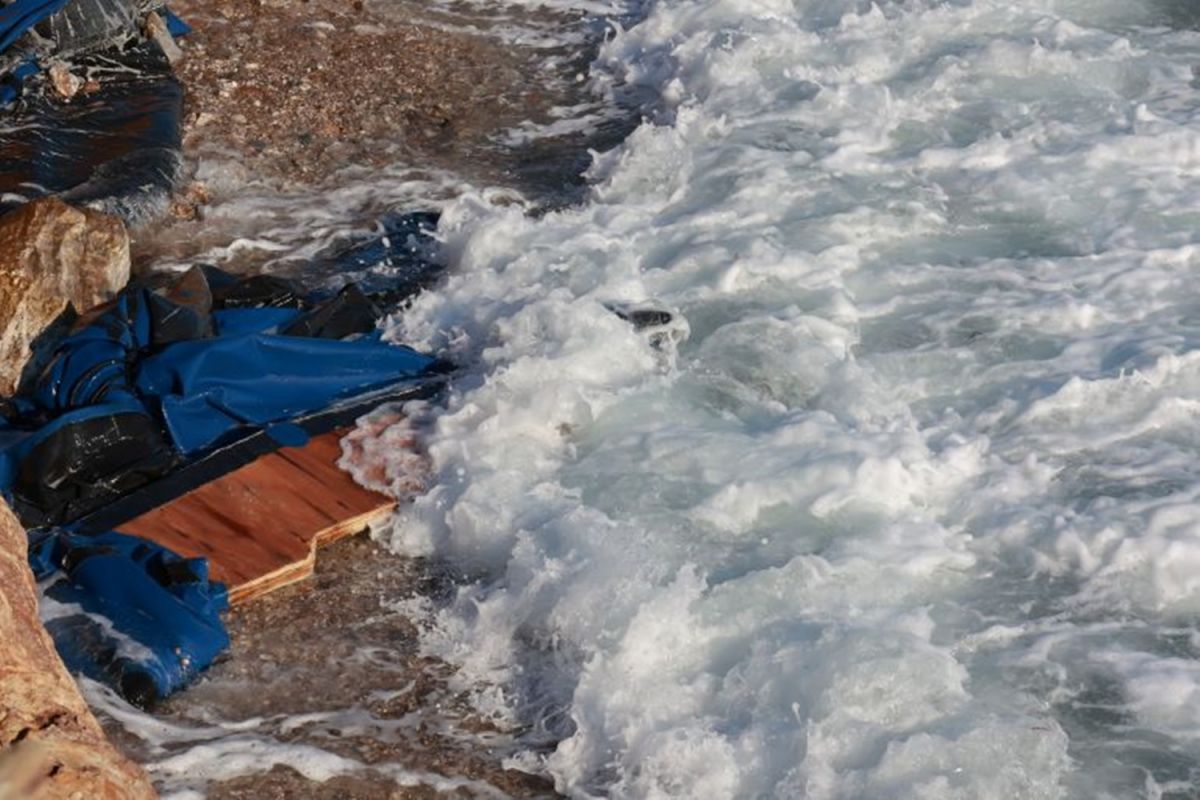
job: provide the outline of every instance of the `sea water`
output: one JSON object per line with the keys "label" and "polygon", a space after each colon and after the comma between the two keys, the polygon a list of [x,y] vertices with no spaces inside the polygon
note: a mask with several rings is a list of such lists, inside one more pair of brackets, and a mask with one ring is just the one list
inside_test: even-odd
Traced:
{"label": "sea water", "polygon": [[[446,280],[389,321],[389,335],[461,364],[443,403],[408,408],[436,479],[379,534],[399,553],[446,561],[466,576],[450,598],[396,601],[425,622],[423,649],[459,667],[455,679],[482,713],[517,736],[512,766],[549,775],[569,797],[720,798],[1183,798],[1200,794],[1200,289],[1200,8],[1190,0],[663,0],[602,8],[608,30],[581,84],[608,107],[634,109],[641,122],[619,146],[593,154],[580,202],[534,212],[468,185],[441,202]],[[674,321],[658,331],[636,330],[613,309],[668,310]],[[527,141],[556,131],[525,125],[508,134]],[[587,127],[594,118],[564,110],[562,124]]]}

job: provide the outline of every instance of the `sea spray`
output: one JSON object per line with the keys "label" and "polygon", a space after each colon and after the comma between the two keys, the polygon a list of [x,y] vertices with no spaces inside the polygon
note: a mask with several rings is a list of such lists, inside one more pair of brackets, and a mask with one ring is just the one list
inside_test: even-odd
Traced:
{"label": "sea spray", "polygon": [[[422,619],[421,649],[459,667],[451,682],[496,731],[471,743],[514,753],[508,764],[547,775],[570,797],[1107,798],[1188,796],[1197,790],[1197,611],[1200,292],[1195,288],[1200,192],[1200,34],[1189,6],[1181,2],[711,0],[612,8],[604,43],[555,122],[517,125],[496,140],[513,148],[555,131],[599,129],[612,121],[597,105],[643,119],[621,146],[593,148],[585,193],[521,200],[511,188],[400,170],[353,176],[340,191],[218,202],[243,244],[215,243],[208,252],[223,263],[249,248],[276,267],[301,261],[378,209],[435,195],[446,279],[392,320],[388,335],[450,358],[461,367],[442,403],[406,408],[406,427],[353,443],[372,458],[373,479],[413,492],[390,468],[406,460],[412,439],[430,458],[430,486],[379,535],[451,577],[415,600],[382,599]],[[335,729],[391,742],[421,721],[349,707],[165,729],[114,705],[114,714],[147,743],[149,767],[169,791],[190,792],[208,781],[286,764],[319,778],[361,771],[364,763],[335,753]],[[618,310],[661,307],[687,327],[666,352]],[[358,651],[344,664],[386,674],[408,645]],[[440,780],[395,764],[383,770],[400,782]],[[416,689],[391,688],[370,702],[389,703]],[[501,35],[520,41],[528,15]]]}
{"label": "sea spray", "polygon": [[[521,765],[548,771],[567,794],[657,797],[1117,797],[1193,789],[1195,726],[1183,705],[1193,688],[1197,492],[1194,249],[1200,102],[1193,83],[1200,35],[1164,24],[1162,5],[1112,7],[1050,2],[782,3],[657,3],[639,25],[615,32],[595,69],[657,98],[626,143],[595,158],[589,203],[534,219],[466,197],[449,204],[440,230],[455,266],[446,283],[397,321],[393,336],[451,352],[467,367],[426,439],[438,480],[398,521],[396,537],[478,576],[447,607],[431,607],[427,649],[458,664],[488,710],[534,732]],[[648,344],[608,312],[612,304],[651,299],[681,311],[691,330],[668,374],[657,369]]]}

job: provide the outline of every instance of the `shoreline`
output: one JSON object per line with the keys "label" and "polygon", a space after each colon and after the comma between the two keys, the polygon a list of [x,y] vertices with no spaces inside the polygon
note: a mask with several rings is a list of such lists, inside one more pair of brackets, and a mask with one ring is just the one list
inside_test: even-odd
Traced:
{"label": "shoreline", "polygon": [[[283,744],[263,770],[214,781],[206,785],[204,796],[213,800],[257,800],[264,798],[412,799],[442,796],[454,785],[453,796],[557,797],[550,780],[503,767],[511,737],[474,713],[450,685],[453,668],[419,653],[417,622],[389,605],[410,596],[444,589],[427,564],[391,553],[363,534],[320,550],[315,575],[232,610],[226,618],[232,641],[231,650],[196,683],[164,701],[150,716],[171,724],[208,727],[218,722]],[[364,769],[322,780],[305,776],[302,765],[288,763],[288,748],[315,747],[338,758],[361,762]],[[101,719],[112,742],[155,775],[154,756],[132,732],[105,715]]]}
{"label": "shoreline", "polygon": [[[210,186],[195,175],[204,159],[225,158],[246,185],[319,190],[347,166],[378,170],[398,163],[453,172],[477,180],[516,184],[521,180],[493,143],[494,134],[528,119],[544,123],[563,96],[537,85],[540,53],[502,45],[497,39],[397,21],[367,8],[360,0],[178,0],[171,6],[195,31],[180,42],[185,53],[175,70],[186,91],[183,138],[185,179],[167,220],[135,233],[135,270],[149,268],[156,257],[195,258],[203,252],[209,213],[236,192],[236,186]],[[365,770],[319,780],[279,761],[261,771],[210,781],[203,790],[207,798],[420,798],[444,796],[557,797],[550,780],[503,767],[512,737],[474,714],[450,688],[450,667],[419,655],[417,624],[388,605],[408,596],[446,592],[449,581],[428,565],[393,554],[364,535],[321,549],[315,576],[231,612],[227,620],[233,642],[230,653],[191,687],[165,701],[151,716],[181,726],[260,719],[255,732],[289,746],[314,747],[363,764]],[[155,774],[156,747],[102,711],[103,724],[114,744]]]}
{"label": "shoreline", "polygon": [[361,0],[215,0],[211,3],[183,0],[172,6],[195,30],[181,41],[185,55],[175,69],[186,90],[184,153],[216,146],[237,155],[252,174],[313,184],[348,164],[377,168],[402,160],[453,162],[455,154],[479,149],[495,126],[503,124],[530,95],[522,88],[521,56],[492,39],[396,21],[367,9]]}
{"label": "shoreline", "polygon": [[[258,271],[275,255],[248,245],[234,254],[220,249],[234,239],[254,240],[270,223],[261,218],[275,214],[275,229],[286,226],[290,203],[310,205],[328,196],[345,226],[372,225],[376,216],[394,210],[397,194],[412,202],[411,186],[424,184],[426,207],[456,195],[466,183],[494,191],[492,202],[554,208],[579,199],[589,149],[607,149],[621,139],[632,126],[589,134],[571,130],[557,137],[503,137],[527,124],[548,125],[592,102],[583,79],[595,51],[578,40],[589,38],[587,16],[547,11],[435,10],[411,0],[228,0],[177,0],[171,6],[194,30],[179,42],[183,53],[174,70],[184,89],[183,172],[167,216],[132,232],[134,271],[142,272],[165,260],[177,266],[219,256],[228,271]],[[534,31],[570,29],[574,42],[547,46],[542,32],[536,45],[513,44],[511,27],[526,24]],[[248,215],[239,207],[245,194],[268,201]],[[487,33],[498,25],[505,34]]]}

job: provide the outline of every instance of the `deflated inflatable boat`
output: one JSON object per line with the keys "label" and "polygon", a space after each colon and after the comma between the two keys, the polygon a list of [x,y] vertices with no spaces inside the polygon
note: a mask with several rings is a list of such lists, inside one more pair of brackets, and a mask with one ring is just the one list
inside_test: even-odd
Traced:
{"label": "deflated inflatable boat", "polygon": [[[227,538],[197,533],[213,523],[237,529],[242,504],[278,503],[270,517],[287,518],[292,504],[311,510],[322,487],[338,477],[328,435],[382,403],[429,396],[440,389],[449,367],[431,356],[382,341],[375,325],[386,307],[401,298],[392,292],[369,297],[351,283],[329,296],[313,295],[294,282],[271,276],[237,277],[203,265],[180,275],[128,287],[111,303],[86,315],[53,346],[46,366],[0,406],[0,487],[31,535],[31,564],[52,605],[47,625],[69,667],[115,686],[130,700],[144,706],[186,684],[229,645],[219,614],[228,606],[227,586],[210,580],[206,554],[223,564],[290,546],[293,531],[283,530],[287,542],[248,542],[263,525],[244,523]],[[295,454],[282,465],[302,465],[295,478],[277,476],[250,490],[281,497],[242,497],[186,523],[184,556],[165,548],[146,514],[277,450]],[[361,268],[364,258],[381,256],[394,265],[408,258],[408,291],[418,291],[437,268],[413,255],[412,238],[427,235],[435,217],[417,214],[391,221],[387,234],[340,253],[349,272]],[[367,493],[347,482],[328,497],[339,509],[314,525],[314,537],[329,523],[356,524],[364,511],[390,508],[390,499],[353,509],[353,492]],[[235,567],[224,572],[241,580],[247,573],[274,586],[287,581],[287,559],[267,562],[258,576]],[[303,467],[303,455],[312,437],[321,437],[325,474]],[[288,558],[303,561],[308,550]]]}
{"label": "deflated inflatable boat", "polygon": [[[425,254],[436,216],[418,213],[381,220],[381,234],[324,257],[323,273],[355,273],[385,261],[399,280],[364,292],[351,283],[325,297],[273,276],[237,277],[206,266],[129,287],[108,305],[92,311],[38,351],[49,354],[13,397],[0,402],[0,488],[30,533],[30,564],[45,588],[47,625],[67,666],[116,687],[129,700],[144,706],[184,685],[229,645],[220,614],[230,603],[302,576],[317,541],[343,534],[393,502],[358,487],[336,469],[337,429],[384,402],[428,396],[442,384],[448,367],[428,355],[381,341],[375,325],[382,312],[427,285],[439,268]],[[169,65],[185,26],[156,0],[0,0],[0,213],[47,193],[138,221],[164,206],[179,172],[182,90]],[[195,495],[210,505],[155,517],[156,512]],[[274,540],[257,541],[272,524],[278,529]],[[216,502],[202,493],[217,485]]]}

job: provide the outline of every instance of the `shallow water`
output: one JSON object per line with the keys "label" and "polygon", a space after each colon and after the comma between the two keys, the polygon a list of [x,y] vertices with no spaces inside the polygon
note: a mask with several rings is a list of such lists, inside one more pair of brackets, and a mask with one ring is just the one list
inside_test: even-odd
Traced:
{"label": "shallow water", "polygon": [[[654,120],[596,163],[590,204],[534,221],[460,200],[442,225],[459,270],[397,326],[397,334],[470,360],[480,377],[453,397],[429,443],[442,479],[395,527],[394,542],[408,552],[445,555],[485,576],[434,618],[426,647],[505,689],[494,713],[517,722],[541,721],[559,741],[547,757],[532,746],[526,764],[549,771],[566,793],[690,797],[1179,797],[1195,791],[1196,582],[1195,267],[1200,40],[1182,4],[753,2],[657,3],[643,22],[609,41],[599,63],[660,96]],[[692,333],[666,368],[644,340],[606,312],[605,303],[653,301],[680,311]]]}
{"label": "shallow water", "polygon": [[[448,597],[417,597],[397,604],[423,621],[420,651],[460,667],[450,685],[467,691],[478,714],[515,738],[511,764],[552,778],[560,792],[577,797],[1034,798],[1190,797],[1200,791],[1199,697],[1200,441],[1200,296],[1194,287],[1200,240],[1200,32],[1190,3],[1062,0],[914,0],[873,4],[851,0],[666,0],[636,9],[604,39],[587,84],[616,106],[631,96],[645,120],[619,147],[593,157],[586,202],[533,215],[472,184],[441,204],[446,281],[392,321],[392,335],[464,365],[444,406],[410,408],[437,479],[382,535],[399,553],[446,562],[467,577]],[[610,312],[613,305],[661,307],[678,313],[677,335],[651,339]]]}
{"label": "shallow water", "polygon": [[[84,692],[121,748],[146,766],[162,795],[173,798],[374,797],[542,797],[554,795],[551,780],[504,767],[503,759],[517,749],[516,736],[479,715],[449,680],[450,666],[421,653],[414,619],[395,605],[409,596],[445,597],[460,575],[452,564],[391,554],[362,537],[322,550],[315,577],[226,615],[234,645],[194,686],[143,714],[95,682],[83,681]],[[510,48],[502,67],[526,82],[543,81],[536,92],[517,85],[501,100],[502,118],[460,121],[456,153],[437,146],[376,170],[352,163],[312,184],[253,170],[254,160],[242,163],[219,138],[211,135],[189,143],[189,176],[212,194],[199,220],[136,229],[139,268],[146,270],[178,270],[203,261],[234,271],[262,270],[299,278],[314,289],[356,279],[369,291],[386,291],[389,277],[404,270],[385,262],[349,275],[328,256],[379,234],[388,220],[412,210],[438,209],[464,193],[481,193],[489,203],[518,205],[534,216],[582,197],[588,146],[608,147],[636,125],[636,107],[612,105],[577,76],[595,52],[601,27],[580,12],[492,7],[413,11],[413,4],[389,3],[397,21],[492,37]],[[353,461],[383,489],[407,496],[421,487],[427,467],[412,445],[413,430],[385,422],[395,417],[385,410],[381,421],[363,423]],[[447,261],[438,246],[422,242],[415,247],[434,260]],[[562,131],[548,127],[565,119]]]}

